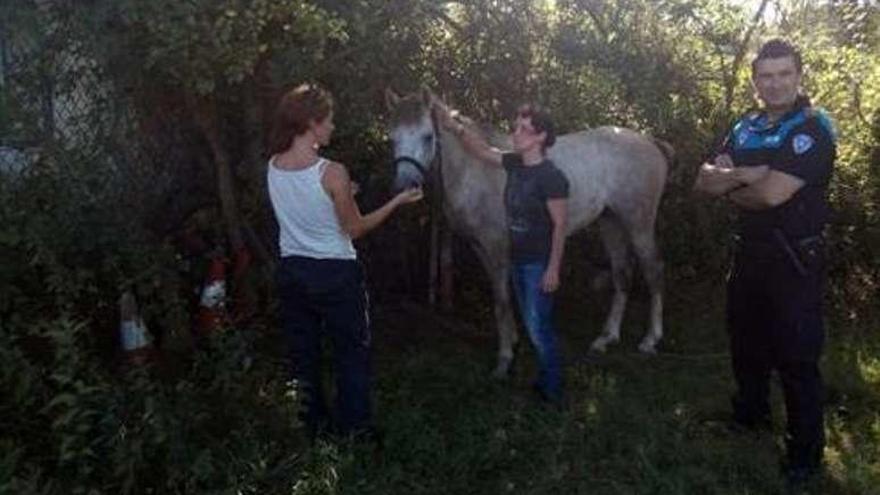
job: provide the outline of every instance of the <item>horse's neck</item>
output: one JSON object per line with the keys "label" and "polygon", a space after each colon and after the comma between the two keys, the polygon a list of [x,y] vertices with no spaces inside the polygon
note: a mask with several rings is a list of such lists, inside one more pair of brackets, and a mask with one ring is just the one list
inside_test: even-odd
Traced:
{"label": "horse's neck", "polygon": [[441,165],[442,169],[442,180],[445,194],[453,197],[467,193],[467,182],[465,178],[470,167],[480,166],[473,157],[466,152],[459,139],[450,132],[444,129],[440,129],[440,140],[442,161]]}
{"label": "horse's neck", "polygon": [[466,232],[478,237],[488,235],[497,234],[504,224],[503,192],[506,174],[498,167],[481,163],[474,157],[466,152],[459,139],[447,132],[440,135],[442,150],[442,185],[444,193],[444,210],[448,219],[456,229],[462,229]]}

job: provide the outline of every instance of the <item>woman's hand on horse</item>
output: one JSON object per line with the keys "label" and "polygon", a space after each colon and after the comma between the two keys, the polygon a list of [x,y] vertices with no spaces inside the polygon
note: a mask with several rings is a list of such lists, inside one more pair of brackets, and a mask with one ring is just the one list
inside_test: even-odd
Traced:
{"label": "woman's hand on horse", "polygon": [[424,195],[422,188],[419,187],[407,189],[397,194],[395,198],[399,204],[406,204],[416,202],[422,199]]}
{"label": "woman's hand on horse", "polygon": [[431,101],[431,106],[435,109],[438,120],[442,127],[450,130],[456,128],[459,124],[454,118],[448,107],[438,98],[432,94]]}

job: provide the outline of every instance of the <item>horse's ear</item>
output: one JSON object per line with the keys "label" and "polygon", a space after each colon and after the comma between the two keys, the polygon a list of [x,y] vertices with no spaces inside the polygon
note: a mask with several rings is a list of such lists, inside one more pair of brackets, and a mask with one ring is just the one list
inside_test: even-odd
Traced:
{"label": "horse's ear", "polygon": [[385,100],[387,109],[392,109],[396,107],[399,102],[401,98],[398,94],[394,92],[394,90],[389,87],[385,89]]}

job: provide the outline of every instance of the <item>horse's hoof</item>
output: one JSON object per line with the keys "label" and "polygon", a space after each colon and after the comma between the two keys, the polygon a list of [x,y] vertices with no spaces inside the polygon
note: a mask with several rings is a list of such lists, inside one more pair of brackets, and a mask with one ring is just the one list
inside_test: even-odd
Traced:
{"label": "horse's hoof", "polygon": [[655,342],[651,341],[642,341],[638,347],[639,351],[644,354],[649,355],[656,355],[657,351],[656,350],[656,346]]}
{"label": "horse's hoof", "polygon": [[606,352],[607,344],[604,342],[594,341],[590,347],[590,353],[595,354],[603,354]]}
{"label": "horse's hoof", "polygon": [[498,381],[506,381],[509,377],[509,371],[501,370],[503,369],[496,368],[491,374],[492,379]]}
{"label": "horse's hoof", "polygon": [[510,376],[511,359],[500,359],[492,373],[492,378],[498,380],[505,380]]}
{"label": "horse's hoof", "polygon": [[607,337],[601,336],[594,340],[590,347],[591,352],[601,354],[605,353],[608,345],[616,343],[618,340],[618,338],[612,337]]}

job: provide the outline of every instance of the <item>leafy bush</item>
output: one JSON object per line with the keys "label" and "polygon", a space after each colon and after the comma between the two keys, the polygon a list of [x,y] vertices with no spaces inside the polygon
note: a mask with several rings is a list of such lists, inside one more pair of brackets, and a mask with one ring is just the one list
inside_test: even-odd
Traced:
{"label": "leafy bush", "polygon": [[149,366],[105,366],[94,352],[95,345],[85,324],[64,318],[23,326],[4,326],[0,331],[0,389],[4,398],[0,410],[5,420],[0,427],[0,443],[2,447],[0,493],[264,493],[272,487],[292,485],[299,474],[299,462],[306,445],[296,417],[296,395],[286,382],[282,365],[265,357],[254,357],[254,332],[226,332],[212,340],[185,365],[159,362]]}

